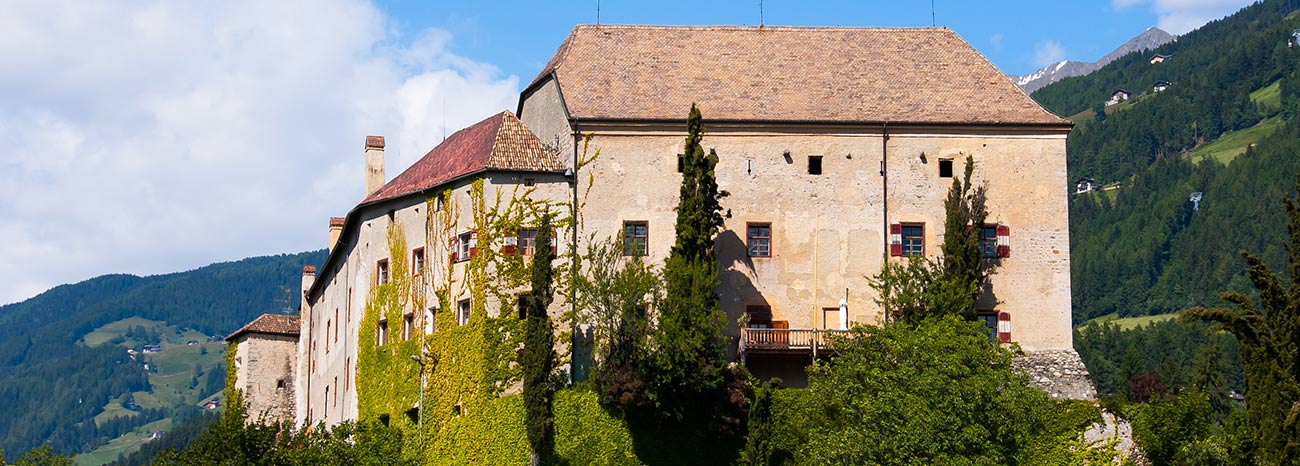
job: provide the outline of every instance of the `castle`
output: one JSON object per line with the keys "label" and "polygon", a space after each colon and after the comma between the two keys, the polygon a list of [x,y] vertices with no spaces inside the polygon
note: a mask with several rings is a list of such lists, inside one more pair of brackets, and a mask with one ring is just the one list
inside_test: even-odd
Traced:
{"label": "castle", "polygon": [[[294,421],[331,424],[367,415],[393,416],[424,401],[401,400],[382,412],[366,412],[365,371],[357,369],[360,358],[426,375],[426,337],[487,320],[517,318],[516,294],[525,290],[510,272],[539,247],[554,248],[562,262],[611,237],[623,244],[624,254],[662,264],[673,242],[685,116],[694,102],[705,116],[704,148],[718,160],[715,172],[729,219],[716,241],[722,309],[728,315],[730,352],[758,376],[779,376],[798,383],[810,358],[827,349],[825,336],[859,323],[876,324],[886,317],[867,281],[886,262],[936,254],[943,237],[944,195],[971,157],[974,180],[988,184],[989,223],[980,226],[986,258],[999,266],[978,306],[992,338],[1017,344],[1029,354],[1072,355],[1069,241],[1067,210],[1066,139],[1072,123],[1045,111],[954,32],[941,28],[688,27],[583,25],[575,28],[549,62],[522,92],[517,106],[453,134],[391,181],[384,177],[384,138],[371,135],[365,142],[366,196],[346,217],[329,219],[329,258],[319,270],[305,269],[294,382]],[[567,217],[550,245],[536,244],[535,212],[540,206]],[[549,311],[559,327],[583,335],[585,322],[562,319],[572,302],[559,295]],[[582,348],[562,342],[575,364],[569,369],[581,378]],[[457,364],[454,353],[442,353],[440,364]]]}

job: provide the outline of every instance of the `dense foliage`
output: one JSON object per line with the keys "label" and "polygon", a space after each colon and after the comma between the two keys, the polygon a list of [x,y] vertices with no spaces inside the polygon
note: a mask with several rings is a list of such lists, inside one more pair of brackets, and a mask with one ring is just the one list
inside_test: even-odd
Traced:
{"label": "dense foliage", "polygon": [[0,307],[0,395],[0,444],[0,448],[15,455],[47,442],[57,453],[87,452],[115,437],[130,421],[115,421],[98,426],[92,420],[114,397],[151,388],[140,361],[129,359],[123,348],[112,343],[91,348],[78,342],[83,336],[104,324],[135,316],[184,325],[210,335],[225,335],[258,315],[288,306],[296,310],[295,293],[286,293],[283,287],[297,284],[303,265],[323,262],[324,251],[257,258],[212,265],[187,272],[145,277],[109,275],[70,285],[59,286],[29,300]]}
{"label": "dense foliage", "polygon": [[1235,339],[1228,335],[1209,333],[1204,323],[1167,320],[1131,329],[1123,329],[1113,324],[1092,324],[1074,331],[1074,347],[1088,368],[1099,396],[1106,399],[1146,401],[1132,397],[1141,376],[1160,395],[1179,392],[1190,389],[1206,393],[1218,409],[1225,410],[1231,393],[1242,393],[1244,389],[1242,370]]}
{"label": "dense foliage", "polygon": [[[534,255],[531,268],[531,287],[525,299],[526,316],[524,346],[520,354],[520,363],[523,373],[523,390],[522,395],[525,407],[525,419],[530,449],[530,464],[536,466],[544,455],[551,456],[553,448],[553,425],[552,404],[556,382],[553,375],[556,367],[556,358],[554,350],[554,328],[547,310],[553,298],[552,262],[554,255],[548,247],[539,247]],[[550,245],[552,221],[550,214],[543,214],[536,239],[538,245]]]}
{"label": "dense foliage", "polygon": [[592,381],[600,396],[603,404],[621,409],[645,407],[649,403],[646,395],[651,348],[649,335],[651,327],[648,312],[652,305],[662,299],[662,280],[657,270],[643,258],[624,259],[621,237],[599,242],[592,237],[590,250],[585,258],[585,273],[576,279],[584,320],[592,326],[593,351],[596,356],[596,364],[591,372]]}

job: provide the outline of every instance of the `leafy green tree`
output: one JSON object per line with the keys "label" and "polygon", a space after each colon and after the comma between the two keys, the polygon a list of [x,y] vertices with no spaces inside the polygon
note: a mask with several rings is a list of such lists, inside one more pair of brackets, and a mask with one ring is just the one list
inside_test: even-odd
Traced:
{"label": "leafy green tree", "polygon": [[538,246],[531,265],[531,289],[526,298],[526,321],[524,346],[520,358],[523,374],[523,393],[526,427],[530,448],[530,464],[536,466],[550,453],[553,437],[553,420],[552,406],[554,390],[553,373],[556,363],[554,348],[554,329],[547,310],[553,298],[553,274],[552,261],[555,255],[546,245],[550,244],[552,233],[552,219],[550,213],[543,213],[536,239]]}
{"label": "leafy green tree", "polygon": [[720,388],[724,385],[726,359],[723,335],[725,321],[715,290],[719,283],[713,246],[715,237],[724,224],[720,199],[727,194],[718,190],[714,172],[717,161],[715,154],[706,156],[700,143],[704,130],[700,111],[693,104],[687,121],[688,133],[683,154],[683,170],[676,224],[676,239],[664,268],[665,298],[658,307],[658,321],[654,341],[657,346],[654,372],[656,377],[649,396],[665,412],[679,418],[695,407],[698,395]]}
{"label": "leafy green tree", "polygon": [[578,295],[585,320],[592,324],[595,349],[598,359],[592,379],[604,405],[623,408],[646,405],[647,368],[647,356],[651,349],[648,337],[649,323],[647,310],[662,299],[662,286],[661,277],[654,267],[641,258],[623,258],[621,241],[616,237],[605,241],[597,241],[593,238],[586,259],[586,274],[577,278]]}
{"label": "leafy green tree", "polygon": [[[1184,317],[1205,320],[1216,323],[1215,328],[1228,331],[1238,339],[1245,371],[1247,412],[1259,441],[1258,458],[1266,464],[1300,464],[1300,368],[1298,364],[1300,345],[1300,202],[1289,196],[1284,199],[1289,237],[1286,246],[1289,256],[1288,280],[1284,281],[1255,255],[1244,251],[1240,252],[1248,265],[1247,274],[1259,295],[1257,303],[1240,292],[1224,292],[1219,296],[1237,309],[1194,307],[1183,312]],[[1300,176],[1295,186],[1300,190]]]}
{"label": "leafy green tree", "polygon": [[746,439],[746,443],[738,462],[738,466],[765,466],[775,464],[778,460],[782,459],[774,438],[778,426],[774,425],[773,412],[773,395],[779,388],[782,381],[778,378],[770,380],[756,388],[754,396],[754,400],[750,407],[748,422],[749,431]]}
{"label": "leafy green tree", "polygon": [[942,315],[974,306],[969,297],[979,289],[974,282],[953,278],[945,273],[939,260],[932,260],[922,257],[911,257],[901,262],[886,262],[878,276],[868,277],[869,286],[877,291],[877,303],[897,318],[911,322]]}

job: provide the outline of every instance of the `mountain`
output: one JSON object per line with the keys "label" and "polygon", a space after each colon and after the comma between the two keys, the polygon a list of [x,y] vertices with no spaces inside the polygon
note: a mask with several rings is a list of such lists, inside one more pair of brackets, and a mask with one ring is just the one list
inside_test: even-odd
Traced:
{"label": "mountain", "polygon": [[[1217,296],[1222,290],[1254,293],[1238,250],[1255,252],[1272,270],[1282,270],[1287,258],[1285,216],[1280,199],[1295,192],[1296,175],[1300,168],[1300,65],[1300,48],[1287,45],[1293,30],[1300,27],[1293,0],[1265,0],[1201,27],[1153,50],[1171,58],[1153,65],[1147,53],[1129,53],[1086,75],[1068,78],[1034,92],[1032,98],[1057,115],[1071,115],[1076,124],[1067,141],[1067,168],[1071,179],[1092,178],[1115,189],[1072,195],[1069,213],[1073,312],[1077,322],[1112,313],[1131,316],[1176,312],[1189,306],[1224,306]],[[1124,103],[1104,105],[1117,87],[1133,91]],[[1158,92],[1152,84],[1161,81],[1172,84]]]}
{"label": "mountain", "polygon": [[[220,390],[225,373],[220,354],[225,349],[220,338],[262,313],[297,309],[302,266],[322,264],[326,254],[324,250],[295,254],[252,258],[206,266],[191,271],[154,276],[108,275],[54,288],[26,301],[0,306],[0,407],[0,450],[13,457],[46,442],[61,454],[88,453],[121,435],[142,429],[165,430],[174,422],[198,414],[196,404]],[[162,345],[163,352],[129,355],[127,349],[140,350],[145,345]],[[112,461],[117,452],[88,462]]]}
{"label": "mountain", "polygon": [[1043,87],[1069,77],[1085,75],[1104,66],[1129,53],[1150,50],[1175,40],[1174,36],[1160,29],[1153,27],[1126,42],[1116,49],[1094,62],[1089,63],[1068,60],[1049,65],[1033,73],[1019,76],[1011,76],[1012,80],[1027,93],[1031,93]]}

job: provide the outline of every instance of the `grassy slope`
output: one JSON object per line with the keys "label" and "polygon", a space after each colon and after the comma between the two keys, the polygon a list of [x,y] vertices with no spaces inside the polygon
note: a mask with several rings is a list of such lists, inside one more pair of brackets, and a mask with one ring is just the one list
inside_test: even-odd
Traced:
{"label": "grassy slope", "polygon": [[1176,318],[1177,314],[1164,314],[1123,318],[1119,318],[1117,313],[1113,313],[1094,318],[1079,325],[1078,327],[1084,327],[1091,323],[1095,323],[1099,324],[1106,323],[1110,323],[1118,326],[1122,329],[1126,330],[1145,326],[1151,323],[1168,320]]}
{"label": "grassy slope", "polygon": [[[90,346],[102,345],[120,337],[124,339],[119,346],[137,349],[148,342],[124,336],[130,330],[139,326],[158,333],[163,351],[135,357],[145,357],[152,369],[149,378],[152,390],[148,392],[133,392],[132,398],[145,409],[200,404],[219,395],[219,393],[202,393],[204,377],[208,371],[223,370],[224,342],[207,342],[207,336],[191,329],[180,329],[165,322],[136,317],[132,317],[110,323],[97,328],[84,336],[81,341]],[[118,455],[136,450],[149,432],[170,429],[171,418],[165,418],[146,425],[111,441],[95,450],[75,457],[79,465],[96,465],[116,460]],[[95,417],[95,422],[102,425],[106,420],[119,416],[135,416],[140,415],[121,406],[127,394],[123,394],[104,406],[103,411]],[[196,364],[205,373],[199,377],[199,387],[190,387],[195,373]],[[198,345],[188,345],[188,341],[198,341]]]}

